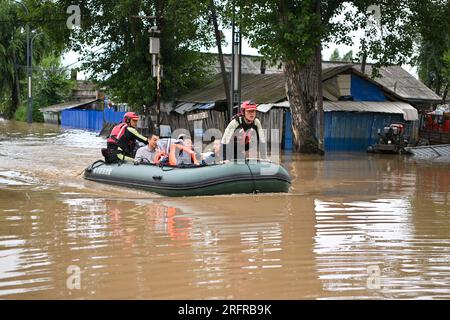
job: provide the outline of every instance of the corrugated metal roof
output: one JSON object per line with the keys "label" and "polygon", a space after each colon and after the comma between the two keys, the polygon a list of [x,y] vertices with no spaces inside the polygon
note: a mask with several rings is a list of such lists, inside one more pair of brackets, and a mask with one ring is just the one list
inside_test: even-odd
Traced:
{"label": "corrugated metal roof", "polygon": [[[285,99],[286,97],[284,83],[284,74],[242,74],[242,83],[241,100],[252,100],[258,103],[274,103]],[[215,101],[225,101],[226,97],[221,75],[217,75],[213,81],[203,87],[188,94],[184,95],[176,100],[185,102],[208,103]]]}
{"label": "corrugated metal roof", "polygon": [[99,101],[102,99],[93,99],[95,100],[89,99],[91,100],[72,101],[54,105],[38,109],[42,112],[59,112],[68,109],[70,109],[83,106],[88,105],[97,101]]}
{"label": "corrugated metal roof", "polygon": [[387,101],[388,102],[371,102],[363,101],[359,102],[351,101],[340,101],[336,102],[332,101],[324,101],[323,106],[324,112],[339,111],[371,112],[402,114],[405,121],[413,121],[418,120],[418,114],[417,109],[407,103]]}
{"label": "corrugated metal roof", "polygon": [[209,110],[215,107],[215,103],[213,101],[212,103],[200,104],[201,105],[197,107],[197,109],[202,110]]}
{"label": "corrugated metal roof", "polygon": [[269,111],[274,107],[283,108],[289,108],[290,106],[288,101],[283,101],[283,102],[264,104],[259,104],[257,107],[257,111],[265,113]]}
{"label": "corrugated metal roof", "polygon": [[289,101],[285,100],[286,101],[279,102],[274,104],[274,106],[279,107],[290,108],[290,106]]}
{"label": "corrugated metal roof", "polygon": [[273,104],[260,104],[257,106],[257,110],[260,112],[266,113],[267,112],[275,105]]}
{"label": "corrugated metal roof", "polygon": [[180,114],[183,114],[190,111],[195,107],[196,103],[185,102],[187,103],[182,103],[176,106],[174,110],[176,112]]}
{"label": "corrugated metal roof", "polygon": [[[241,70],[242,74],[261,74],[261,62],[264,58],[257,56],[245,55],[241,55]],[[283,72],[281,64],[270,64],[266,59],[265,74],[279,73]],[[231,72],[232,62],[232,54],[225,54],[223,55],[226,72]],[[217,73],[221,72],[220,62],[217,55],[217,59],[215,59],[215,63],[214,68]]]}
{"label": "corrugated metal roof", "polygon": [[[379,70],[380,77],[373,79],[377,83],[389,89],[405,99],[423,101],[439,102],[443,99],[411,74],[400,66],[395,65],[382,67]],[[361,64],[352,64],[348,62],[322,61],[323,79],[325,80],[329,78],[331,74],[340,69],[343,71],[349,67],[359,71],[361,70]],[[260,74],[260,62],[263,57],[253,56],[242,56],[242,74]],[[280,62],[273,65],[267,64],[266,69],[266,73],[283,73],[282,65]],[[231,72],[231,66],[232,62],[231,55],[224,55],[225,68],[227,72]],[[366,64],[365,74],[371,77],[373,64]],[[220,66],[217,58],[215,67],[216,73],[220,73]],[[331,68],[336,68],[333,72]]]}
{"label": "corrugated metal roof", "polygon": [[[322,67],[322,77],[324,81],[344,72],[351,70],[375,84],[394,99],[416,101],[436,102],[441,101],[440,97],[400,66],[381,67],[379,70],[380,76],[374,79],[370,78],[372,71],[372,64],[367,64],[365,75],[360,72],[361,64],[350,64],[347,62],[323,62]],[[242,100],[252,99],[257,103],[275,103],[286,99],[285,86],[285,78],[281,68],[279,73],[261,74],[254,68],[250,68],[243,69],[242,80],[242,89],[241,96]],[[212,82],[201,88],[185,95],[179,98],[178,101],[202,103],[208,103],[214,101],[225,101],[226,99],[222,78],[219,73]],[[231,62],[226,57],[225,62],[227,64]]]}
{"label": "corrugated metal roof", "polygon": [[[387,66],[379,68],[380,77],[372,79],[379,84],[389,89],[403,98],[410,100],[427,101],[438,102],[442,101],[442,98],[420,81],[400,66],[395,65],[393,66]],[[341,67],[345,68],[349,65],[348,62],[329,62],[325,61],[321,64],[323,69],[334,67]],[[373,66],[371,63],[366,65],[365,74],[371,78]],[[361,64],[353,64],[352,68],[360,72],[361,70]]]}

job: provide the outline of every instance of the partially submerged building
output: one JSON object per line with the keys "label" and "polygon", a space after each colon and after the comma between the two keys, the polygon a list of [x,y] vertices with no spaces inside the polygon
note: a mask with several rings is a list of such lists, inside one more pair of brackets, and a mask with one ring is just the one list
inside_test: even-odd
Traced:
{"label": "partially submerged building", "polygon": [[[94,84],[87,81],[77,81],[75,87],[72,91],[70,101],[45,107],[40,109],[43,114],[45,123],[68,125],[77,118],[83,117],[82,113],[75,115],[73,112],[73,116],[68,116],[72,114],[65,111],[86,110],[100,110],[103,106],[103,98],[95,88]],[[85,127],[89,127],[88,123]]]}
{"label": "partially submerged building", "polygon": [[[369,76],[373,66],[368,63],[365,74],[360,71],[361,65],[338,62],[324,62],[322,75],[324,103],[324,141],[326,151],[363,151],[378,140],[378,133],[383,127],[392,123],[405,123],[408,136],[414,139],[418,138],[419,119],[418,110],[427,109],[442,99],[400,66],[383,67],[379,69],[380,77],[374,79]],[[269,134],[273,128],[279,131],[279,137],[274,136],[285,150],[292,149],[291,117],[289,103],[286,96],[284,75],[280,67],[267,68],[265,64],[253,57],[243,56],[242,90],[241,95],[242,100],[252,99],[258,104],[259,118]],[[223,133],[227,119],[227,110],[226,99],[221,75],[217,75],[213,81],[203,87],[178,98],[176,102],[163,108],[162,123],[175,128],[187,128],[192,134],[199,135],[214,127]],[[200,121],[202,130],[193,127]],[[229,66],[225,59],[227,70]]]}

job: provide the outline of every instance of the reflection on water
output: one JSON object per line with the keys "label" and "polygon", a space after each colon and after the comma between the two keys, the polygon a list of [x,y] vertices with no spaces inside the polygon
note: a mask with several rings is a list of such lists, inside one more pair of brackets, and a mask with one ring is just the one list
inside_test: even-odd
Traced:
{"label": "reflection on water", "polygon": [[[328,154],[325,158],[287,154],[282,160],[294,179],[290,194],[201,197],[169,199],[150,193],[84,181],[79,174],[87,165],[99,157],[99,148],[105,141],[92,134],[79,131],[60,131],[59,127],[34,124],[30,127],[12,122],[1,122],[0,127],[0,298],[27,299],[43,298],[96,299],[306,299],[358,298],[450,298],[450,168],[448,164],[418,163],[405,157],[358,154]],[[79,277],[80,289],[73,285],[75,276]]]}

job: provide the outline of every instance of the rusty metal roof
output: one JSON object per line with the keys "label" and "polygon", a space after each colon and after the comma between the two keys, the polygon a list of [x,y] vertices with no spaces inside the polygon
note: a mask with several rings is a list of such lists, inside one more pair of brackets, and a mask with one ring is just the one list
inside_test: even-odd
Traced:
{"label": "rusty metal roof", "polygon": [[[442,101],[442,98],[420,81],[400,66],[396,65],[391,66],[387,66],[379,68],[380,77],[374,78],[372,80],[395,93],[404,99],[412,101],[423,101],[438,102]],[[347,62],[329,62],[325,61],[321,64],[323,69],[334,67],[346,67],[350,64]],[[372,74],[373,64],[367,64],[366,66],[365,73],[369,78]],[[351,64],[352,68],[361,73],[361,64]]]}
{"label": "rusty metal roof", "polygon": [[[327,80],[341,73],[352,72],[362,77],[378,86],[389,96],[393,99],[411,102],[417,101],[436,102],[442,101],[440,97],[400,66],[396,66],[382,67],[379,69],[380,77],[376,78],[371,78],[373,65],[368,64],[364,74],[360,71],[361,65],[344,62],[322,62],[322,77],[323,81]],[[285,79],[284,75],[280,69],[272,68],[270,74],[260,74],[259,69],[250,64],[255,61],[249,57],[245,57],[245,67],[241,76],[242,82],[241,100],[251,99],[260,104],[275,103],[286,99],[285,86]],[[217,74],[213,81],[201,88],[180,97],[177,101],[183,102],[204,103],[209,103],[217,101],[225,101],[226,98],[221,75]],[[225,63],[228,68],[229,60],[226,56]]]}
{"label": "rusty metal roof", "polygon": [[[374,78],[373,81],[390,90],[403,98],[411,101],[438,102],[442,101],[442,98],[407,71],[398,65],[379,67],[380,77]],[[261,74],[261,68],[260,68],[262,57],[256,56],[242,55],[242,74]],[[340,68],[335,70],[344,70],[350,67],[357,71],[361,72],[361,64],[357,63],[353,63],[336,61],[322,61],[323,79],[326,80],[327,78],[326,70],[332,70],[332,68]],[[266,74],[279,73],[283,73],[282,63],[278,63],[271,65],[267,63],[265,70]],[[224,55],[225,68],[227,72],[231,72],[231,55]],[[372,74],[373,64],[368,63],[365,70],[365,74],[370,78]],[[218,57],[214,66],[215,72],[220,73],[220,67]]]}
{"label": "rusty metal roof", "polygon": [[[279,73],[275,74],[242,74],[242,83],[241,100],[247,100],[251,99],[257,103],[275,103],[286,99],[284,74]],[[217,75],[212,82],[199,89],[185,95],[184,95],[176,100],[183,102],[208,103],[216,101],[225,101],[226,98],[221,75]]]}

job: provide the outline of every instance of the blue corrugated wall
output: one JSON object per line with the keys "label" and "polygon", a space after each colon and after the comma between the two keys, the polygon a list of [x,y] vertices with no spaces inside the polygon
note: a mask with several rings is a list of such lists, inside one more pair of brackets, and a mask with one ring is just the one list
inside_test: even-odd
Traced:
{"label": "blue corrugated wall", "polygon": [[[378,134],[378,129],[382,129],[386,126],[392,123],[404,123],[403,116],[399,114],[373,113],[339,112],[325,112],[324,142],[326,151],[366,151],[367,147],[378,142],[379,138]],[[412,128],[412,122],[406,126],[406,135],[410,135]]]}
{"label": "blue corrugated wall", "polygon": [[351,75],[351,93],[354,101],[386,101],[386,98],[381,90],[375,85],[355,75]]}
{"label": "blue corrugated wall", "polygon": [[285,127],[284,146],[284,150],[293,150],[293,141],[291,125],[292,122],[291,113],[290,111],[286,111],[285,114]]}
{"label": "blue corrugated wall", "polygon": [[99,132],[102,128],[104,123],[118,123],[122,121],[125,112],[116,112],[112,109],[106,109],[103,111],[91,110],[71,109],[61,111],[61,126],[67,128],[73,128]]}
{"label": "blue corrugated wall", "polygon": [[103,111],[90,110],[70,109],[68,110],[63,110],[61,113],[61,127],[80,129],[94,131],[100,131],[102,127],[103,123]]}
{"label": "blue corrugated wall", "polygon": [[104,113],[105,118],[105,122],[110,123],[119,123],[123,121],[123,117],[126,112],[117,112],[112,109],[105,108]]}

